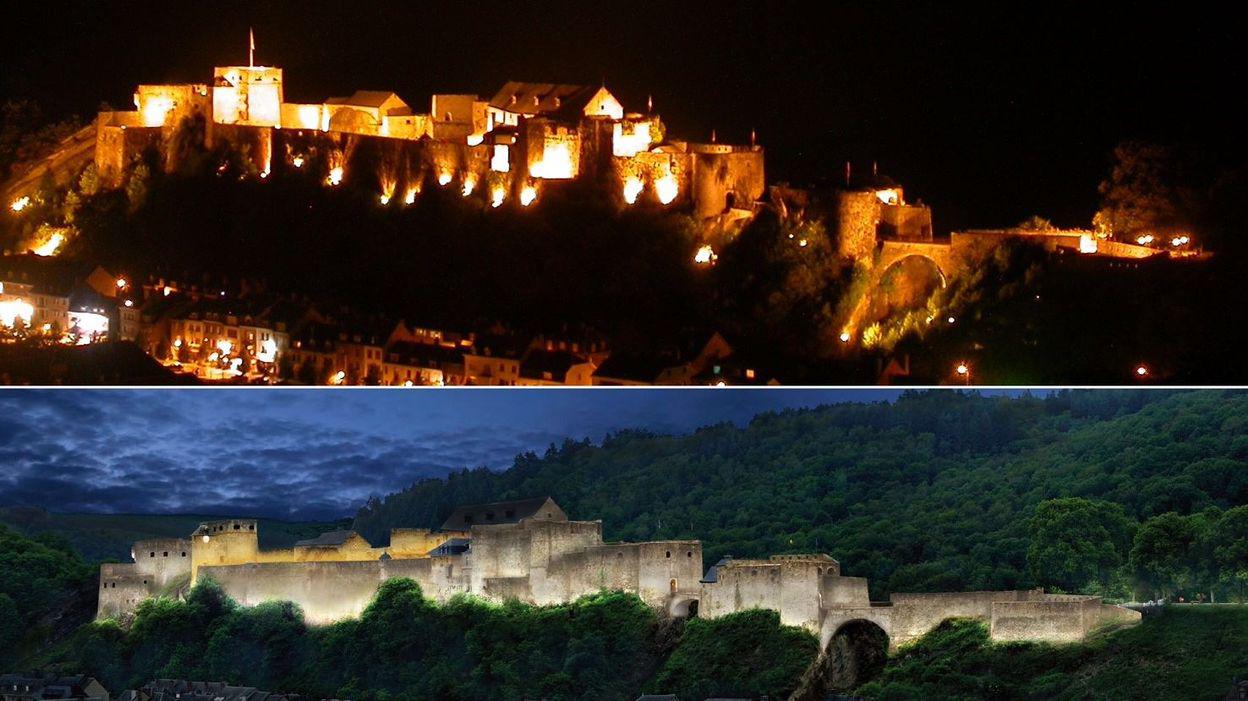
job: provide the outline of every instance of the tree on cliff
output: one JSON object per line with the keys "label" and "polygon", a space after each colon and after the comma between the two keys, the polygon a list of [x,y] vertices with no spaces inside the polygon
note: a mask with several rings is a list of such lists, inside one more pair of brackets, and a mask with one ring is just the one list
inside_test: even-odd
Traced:
{"label": "tree on cliff", "polygon": [[1039,503],[1029,524],[1031,543],[1027,553],[1028,565],[1038,583],[1059,588],[1067,592],[1085,591],[1095,584],[1102,593],[1110,584],[1117,570],[1125,560],[1131,544],[1134,524],[1126,515],[1122,506],[1103,501],[1078,498],[1061,498]]}
{"label": "tree on cliff", "polygon": [[1192,182],[1188,159],[1176,147],[1137,141],[1128,141],[1118,145],[1113,152],[1114,164],[1109,176],[1098,187],[1103,203],[1093,219],[1094,228],[1120,239],[1134,239],[1137,234],[1152,234],[1160,237],[1181,231],[1190,231],[1198,215],[1199,195]]}

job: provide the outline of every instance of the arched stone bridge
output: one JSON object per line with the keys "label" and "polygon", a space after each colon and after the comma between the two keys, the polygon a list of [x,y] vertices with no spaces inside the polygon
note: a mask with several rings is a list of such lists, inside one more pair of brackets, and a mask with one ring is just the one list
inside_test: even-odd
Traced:
{"label": "arched stone bridge", "polygon": [[882,242],[874,262],[871,285],[872,289],[878,286],[889,270],[903,261],[912,258],[922,258],[933,264],[939,273],[942,287],[948,284],[949,280],[963,273],[967,265],[964,255],[965,251],[956,248],[952,242],[924,242],[887,240]]}

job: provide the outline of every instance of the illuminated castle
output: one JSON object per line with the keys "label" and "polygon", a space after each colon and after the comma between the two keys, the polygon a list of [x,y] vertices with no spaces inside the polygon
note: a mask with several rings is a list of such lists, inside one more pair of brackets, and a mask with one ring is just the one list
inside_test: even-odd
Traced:
{"label": "illuminated castle", "polygon": [[663,540],[635,543],[605,542],[601,521],[574,521],[549,496],[514,501],[462,506],[451,512],[439,530],[394,529],[387,546],[377,548],[354,531],[337,530],[278,549],[260,549],[256,520],[230,519],[201,523],[189,538],[144,540],[134,543],[131,563],[101,565],[98,618],[127,618],[149,597],[183,595],[189,585],[207,578],[217,582],[231,598],[250,607],[273,599],[295,602],[311,624],[323,624],[360,615],[386,579],[407,577],[419,583],[425,596],[442,603],[464,593],[493,601],[515,600],[538,605],[565,603],[604,590],[628,591],[667,615],[715,617],[750,609],[776,610],[784,624],[802,627],[820,636],[823,646],[850,627],[868,624],[882,629],[893,646],[915,639],[951,616],[974,616],[988,622],[994,640],[1074,641],[1105,625],[1125,625],[1140,621],[1140,613],[1102,603],[1099,597],[1023,591],[893,594],[888,602],[871,602],[865,578],[842,575],[839,561],[822,554],[775,555],[766,559],[723,559],[704,571],[700,540]]}
{"label": "illuminated castle", "polygon": [[[488,100],[469,94],[433,94],[427,113],[418,113],[393,91],[361,91],[315,103],[286,103],[281,68],[247,65],[216,67],[211,84],[139,85],[134,95],[135,111],[101,112],[97,120],[96,165],[104,183],[120,185],[129,167],[147,148],[156,147],[168,168],[174,167],[175,149],[169,148],[178,129],[198,119],[206,146],[223,141],[241,152],[262,179],[278,168],[319,168],[327,186],[350,180],[376,190],[383,205],[398,197],[410,205],[427,179],[498,206],[514,199],[527,207],[548,184],[587,177],[614,189],[627,206],[646,199],[665,205],[688,207],[701,219],[751,212],[765,191],[763,152],[760,146],[689,142],[669,138],[658,114],[629,112],[606,87],[509,82]],[[358,173],[353,157],[362,145],[375,154]]]}

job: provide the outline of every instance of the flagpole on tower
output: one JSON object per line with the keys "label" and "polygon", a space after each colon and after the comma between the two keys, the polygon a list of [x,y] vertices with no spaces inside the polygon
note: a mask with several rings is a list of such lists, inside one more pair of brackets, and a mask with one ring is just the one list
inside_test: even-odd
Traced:
{"label": "flagpole on tower", "polygon": [[254,67],[254,52],[255,48],[254,31],[252,28],[249,28],[249,67]]}

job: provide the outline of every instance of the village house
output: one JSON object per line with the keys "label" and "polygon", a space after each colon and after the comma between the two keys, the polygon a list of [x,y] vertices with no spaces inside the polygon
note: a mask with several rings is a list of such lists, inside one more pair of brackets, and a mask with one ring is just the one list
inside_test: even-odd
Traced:
{"label": "village house", "polygon": [[0,675],[0,701],[41,701],[54,699],[70,701],[110,701],[110,693],[95,678],[87,675],[26,675],[10,673]]}

